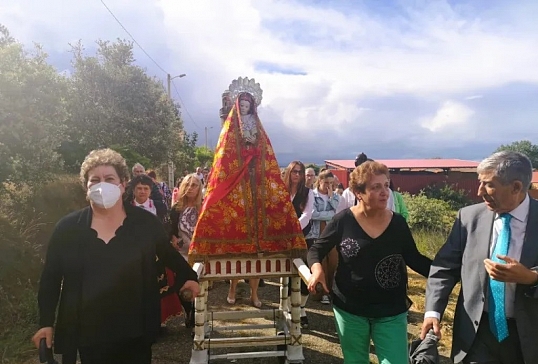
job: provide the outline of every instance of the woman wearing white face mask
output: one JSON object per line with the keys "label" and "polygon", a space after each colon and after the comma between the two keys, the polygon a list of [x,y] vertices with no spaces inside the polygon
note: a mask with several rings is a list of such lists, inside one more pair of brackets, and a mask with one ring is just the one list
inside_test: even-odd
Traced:
{"label": "woman wearing white face mask", "polygon": [[44,337],[48,346],[52,346],[53,326],[56,321],[54,339],[55,351],[63,355],[63,364],[75,363],[78,350],[82,364],[128,363],[151,364],[151,347],[160,329],[159,300],[159,286],[156,277],[155,255],[176,273],[176,285],[171,289],[190,289],[195,297],[199,291],[195,273],[181,256],[170,244],[166,231],[158,219],[139,208],[122,202],[121,198],[128,176],[128,170],[124,159],[115,151],[108,149],[91,151],[81,166],[81,179],[86,189],[90,206],[70,214],[59,221],[50,240],[38,295],[41,328],[34,336],[33,340],[37,347]]}

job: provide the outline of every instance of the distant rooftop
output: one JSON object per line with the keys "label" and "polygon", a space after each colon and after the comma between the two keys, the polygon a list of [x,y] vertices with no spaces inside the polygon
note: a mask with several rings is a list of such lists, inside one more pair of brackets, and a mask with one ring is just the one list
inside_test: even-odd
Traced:
{"label": "distant rooftop", "polygon": [[[389,160],[376,160],[376,161],[386,165],[390,169],[467,169],[474,169],[478,166],[479,162],[457,159],[393,159]],[[325,162],[329,167],[351,169],[355,168],[354,160],[326,160]]]}
{"label": "distant rooftop", "polygon": [[538,184],[538,171],[534,171],[536,172],[533,172],[532,181],[532,183],[537,184]]}

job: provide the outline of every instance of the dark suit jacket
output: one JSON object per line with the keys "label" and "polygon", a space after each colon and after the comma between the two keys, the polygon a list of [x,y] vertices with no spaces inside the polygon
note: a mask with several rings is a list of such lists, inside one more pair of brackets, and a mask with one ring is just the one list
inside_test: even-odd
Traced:
{"label": "dark suit jacket", "polygon": [[[453,331],[453,342],[451,356],[456,363],[464,359],[473,343],[484,308],[485,297],[488,292],[488,279],[483,260],[488,258],[495,213],[487,209],[484,202],[461,209],[446,243],[437,254],[432,264],[426,288],[426,311],[435,311],[443,314],[448,302],[449,296],[455,284],[461,281],[461,289],[457,303]],[[515,296],[515,317],[526,364],[536,363],[538,359],[538,293],[535,287],[517,285]],[[525,236],[520,263],[529,268],[538,267],[538,201],[531,199]]]}
{"label": "dark suit jacket", "polygon": [[[41,277],[38,298],[40,318],[40,327],[55,326],[55,352],[60,353],[69,353],[78,348],[78,329],[83,271],[83,246],[96,236],[91,228],[92,215],[90,206],[70,214],[60,220],[51,237],[47,252],[47,256]],[[168,267],[177,274],[174,289],[179,289],[188,280],[197,280],[196,274],[181,255],[170,245],[168,236],[161,223],[154,215],[140,208],[125,204],[125,210],[132,223],[129,227],[135,229],[134,234],[141,237],[138,243],[143,263],[140,267],[143,271],[143,322],[144,338],[149,342],[154,342],[160,327],[160,300],[156,266],[156,255]],[[58,312],[56,317],[57,304],[59,303]]]}

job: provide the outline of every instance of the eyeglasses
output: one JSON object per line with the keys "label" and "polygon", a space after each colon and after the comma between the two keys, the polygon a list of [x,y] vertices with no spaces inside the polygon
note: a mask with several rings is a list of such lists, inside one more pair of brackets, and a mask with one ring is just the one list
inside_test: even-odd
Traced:
{"label": "eyeglasses", "polygon": [[315,177],[315,174],[306,174],[307,177]]}
{"label": "eyeglasses", "polygon": [[294,169],[290,172],[293,174],[297,174],[298,175],[302,173],[302,172],[303,171]]}

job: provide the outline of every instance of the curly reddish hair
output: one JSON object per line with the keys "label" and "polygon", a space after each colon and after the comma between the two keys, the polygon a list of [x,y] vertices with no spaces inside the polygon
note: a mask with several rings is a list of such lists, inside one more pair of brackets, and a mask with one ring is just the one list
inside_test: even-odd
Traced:
{"label": "curly reddish hair", "polygon": [[365,193],[367,184],[374,176],[383,175],[387,176],[387,178],[391,178],[390,177],[389,171],[387,166],[381,163],[373,161],[368,161],[363,163],[356,167],[350,175],[349,187],[353,193]]}

